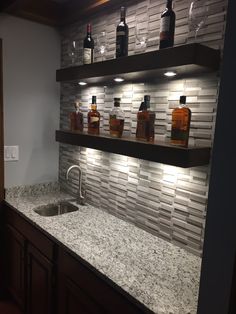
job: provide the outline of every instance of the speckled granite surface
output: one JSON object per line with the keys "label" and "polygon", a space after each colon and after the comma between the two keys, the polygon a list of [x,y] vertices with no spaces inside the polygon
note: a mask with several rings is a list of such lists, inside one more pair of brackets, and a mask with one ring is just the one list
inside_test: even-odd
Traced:
{"label": "speckled granite surface", "polygon": [[36,224],[77,254],[131,295],[145,305],[156,314],[196,314],[201,262],[200,258],[189,253],[184,250],[146,232],[103,211],[90,206],[81,206],[79,211],[52,217],[43,217],[32,211],[35,207],[70,197],[61,192],[53,185],[41,187],[39,194],[34,187],[27,195],[27,189],[23,189],[24,193],[20,193],[13,189],[6,194],[6,201],[16,208]]}

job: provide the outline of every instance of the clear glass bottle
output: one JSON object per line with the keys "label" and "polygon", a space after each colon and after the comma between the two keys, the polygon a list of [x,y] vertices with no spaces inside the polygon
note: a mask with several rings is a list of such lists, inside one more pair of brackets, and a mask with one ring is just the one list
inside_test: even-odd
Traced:
{"label": "clear glass bottle", "polygon": [[88,133],[93,134],[99,134],[100,120],[100,113],[97,111],[96,96],[92,96],[92,102],[90,111],[88,113]]}
{"label": "clear glass bottle", "polygon": [[141,139],[149,141],[153,141],[154,139],[155,134],[154,130],[155,126],[155,112],[151,111],[150,110],[150,96],[145,94],[144,98],[144,102],[142,102],[140,106],[139,111],[137,114],[137,122],[136,137],[137,139]]}
{"label": "clear glass bottle", "polygon": [[179,106],[172,111],[172,118],[171,139],[171,143],[174,144],[187,147],[188,146],[189,134],[191,118],[191,110],[187,107],[186,102],[186,96],[180,96],[180,102]]}
{"label": "clear glass bottle", "polygon": [[109,117],[110,135],[114,137],[121,137],[123,132],[124,127],[124,123],[125,115],[121,108],[120,107],[120,103],[121,99],[119,98],[114,98],[114,107],[110,112]]}
{"label": "clear glass bottle", "polygon": [[80,109],[81,103],[78,101],[74,103],[75,111],[71,112],[70,115],[70,127],[71,131],[83,131],[84,124],[83,119],[83,114]]}

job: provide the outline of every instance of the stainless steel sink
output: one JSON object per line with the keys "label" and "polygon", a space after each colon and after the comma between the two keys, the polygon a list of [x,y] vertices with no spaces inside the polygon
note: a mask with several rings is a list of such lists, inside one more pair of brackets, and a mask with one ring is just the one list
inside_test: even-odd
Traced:
{"label": "stainless steel sink", "polygon": [[38,214],[42,216],[47,216],[47,217],[51,216],[55,216],[76,211],[79,209],[78,207],[68,202],[64,201],[56,203],[54,203],[40,206],[34,209],[34,211]]}

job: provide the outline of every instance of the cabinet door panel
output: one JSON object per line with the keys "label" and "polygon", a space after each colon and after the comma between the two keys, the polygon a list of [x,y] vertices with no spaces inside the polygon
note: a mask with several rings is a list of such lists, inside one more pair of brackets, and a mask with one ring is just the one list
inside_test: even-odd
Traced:
{"label": "cabinet door panel", "polygon": [[53,314],[53,282],[52,284],[53,268],[51,262],[45,257],[36,249],[29,244],[27,254],[27,262],[28,266],[27,273],[27,314]]}
{"label": "cabinet door panel", "polygon": [[6,254],[7,276],[7,288],[9,292],[14,299],[23,310],[25,301],[25,271],[24,273],[25,265],[25,240],[21,234],[8,224],[6,227]]}
{"label": "cabinet door panel", "polygon": [[59,293],[58,304],[59,314],[100,314],[105,313],[101,307],[89,296],[78,286],[71,280],[67,277],[62,274],[60,277],[59,289]]}

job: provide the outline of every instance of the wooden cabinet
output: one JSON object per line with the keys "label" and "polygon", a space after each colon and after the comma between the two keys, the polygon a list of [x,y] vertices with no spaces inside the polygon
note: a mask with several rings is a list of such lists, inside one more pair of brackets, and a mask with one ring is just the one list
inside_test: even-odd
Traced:
{"label": "wooden cabinet", "polygon": [[21,309],[25,309],[25,239],[16,229],[9,225],[7,225],[6,228],[5,238],[6,242],[6,259],[7,271],[6,275],[7,289],[17,303]]}
{"label": "wooden cabinet", "polygon": [[104,312],[97,303],[76,284],[71,280],[73,279],[69,277],[61,274],[58,289],[59,287],[58,310],[58,314],[75,314],[73,313],[82,314],[100,314]]}
{"label": "wooden cabinet", "polygon": [[23,313],[32,314],[54,314],[54,292],[56,288],[55,283],[55,275],[53,265],[53,257],[54,243],[22,217],[16,213],[12,208],[5,207],[5,219],[6,223],[5,230],[5,243],[7,276],[6,285],[7,291],[23,311]]}
{"label": "wooden cabinet", "polygon": [[55,288],[54,283],[53,264],[45,257],[35,248],[30,244],[29,244],[27,248],[27,314],[48,314],[53,313],[53,288]]}

